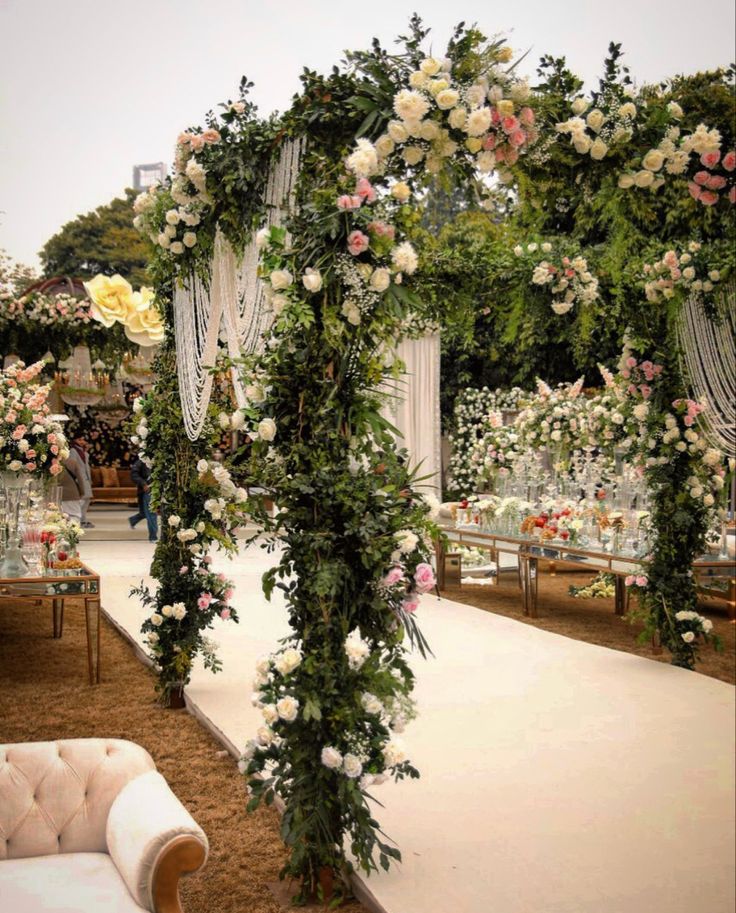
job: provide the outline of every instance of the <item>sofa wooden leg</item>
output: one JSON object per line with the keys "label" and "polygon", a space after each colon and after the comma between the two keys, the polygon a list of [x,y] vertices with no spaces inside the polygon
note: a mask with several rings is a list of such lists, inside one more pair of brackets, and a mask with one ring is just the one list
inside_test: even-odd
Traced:
{"label": "sofa wooden leg", "polygon": [[152,894],[155,913],[183,913],[179,895],[179,881],[182,876],[196,872],[204,864],[206,857],[205,849],[201,842],[190,836],[183,835],[172,840],[161,852],[154,867],[152,882]]}

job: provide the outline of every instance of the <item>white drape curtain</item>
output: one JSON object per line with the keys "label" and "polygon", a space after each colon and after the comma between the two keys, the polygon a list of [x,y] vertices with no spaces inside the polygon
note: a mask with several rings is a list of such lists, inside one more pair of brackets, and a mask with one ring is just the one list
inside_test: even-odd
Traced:
{"label": "white drape curtain", "polygon": [[397,443],[408,450],[411,467],[419,467],[419,477],[429,476],[420,482],[420,487],[439,495],[441,487],[440,379],[440,333],[434,333],[415,340],[406,340],[400,343],[397,352],[398,357],[405,363],[406,373],[397,386],[394,397],[389,401],[387,416],[404,437]]}

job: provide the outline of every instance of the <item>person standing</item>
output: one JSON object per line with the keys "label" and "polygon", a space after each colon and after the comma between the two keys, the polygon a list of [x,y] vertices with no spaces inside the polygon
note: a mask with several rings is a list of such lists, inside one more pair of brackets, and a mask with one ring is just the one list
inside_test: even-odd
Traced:
{"label": "person standing", "polygon": [[80,505],[81,509],[81,526],[85,528],[93,528],[94,524],[87,519],[87,511],[92,499],[92,485],[87,442],[83,436],[78,435],[73,438],[70,449],[70,456],[77,471],[76,475],[81,487]]}
{"label": "person standing", "polygon": [[131,468],[131,478],[137,488],[138,504],[139,512],[127,519],[132,529],[143,519],[147,521],[149,541],[155,542],[158,537],[158,523],[156,514],[151,509],[151,470],[141,458],[137,456]]}

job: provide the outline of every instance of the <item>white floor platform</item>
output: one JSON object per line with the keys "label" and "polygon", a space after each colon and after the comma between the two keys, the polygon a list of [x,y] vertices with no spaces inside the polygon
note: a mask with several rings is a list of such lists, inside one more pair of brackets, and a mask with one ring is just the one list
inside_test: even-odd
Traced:
{"label": "white floor platform", "polygon": [[[437,657],[425,663],[417,658],[419,716],[404,736],[421,780],[381,786],[378,819],[403,852],[403,865],[366,881],[378,909],[393,913],[734,913],[734,688],[719,681],[633,656],[578,642],[443,599],[424,597],[420,620]],[[267,566],[265,553],[256,548],[220,569],[236,580],[240,626],[219,622],[215,634],[225,669],[215,677],[197,667],[188,694],[194,712],[205,717],[239,749],[261,721],[250,703],[253,664],[287,630],[284,608],[277,594],[269,605],[260,593],[260,576]],[[142,610],[127,594],[145,573],[153,547],[146,542],[84,542],[83,557],[103,575],[103,606],[139,643]]]}

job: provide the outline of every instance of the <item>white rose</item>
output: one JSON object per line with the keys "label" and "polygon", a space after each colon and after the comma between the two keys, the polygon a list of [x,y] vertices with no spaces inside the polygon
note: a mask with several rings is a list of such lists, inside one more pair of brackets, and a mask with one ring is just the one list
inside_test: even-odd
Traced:
{"label": "white rose", "polygon": [[647,170],[654,172],[659,171],[664,163],[664,155],[657,149],[651,149],[644,157],[642,161],[642,167]]}
{"label": "white rose", "polygon": [[264,418],[259,422],[257,430],[260,440],[271,441],[275,439],[277,428],[275,421],[271,418]]}
{"label": "white rose", "polygon": [[276,705],[276,709],[279,717],[286,722],[290,722],[295,720],[297,716],[299,707],[299,701],[288,695],[279,700]]}
{"label": "white rose", "polygon": [[383,705],[377,697],[369,692],[366,692],[361,695],[361,704],[364,710],[368,713],[376,715],[380,715],[383,711]]}
{"label": "white rose", "polygon": [[604,141],[598,136],[592,144],[590,150],[590,155],[592,159],[599,161],[605,157],[608,151],[608,147]]}
{"label": "white rose", "polygon": [[302,660],[302,654],[294,648],[288,648],[275,658],[274,665],[281,675],[287,675],[299,666]]}
{"label": "white rose", "polygon": [[293,275],[287,270],[276,270],[270,273],[270,280],[272,288],[276,290],[282,290],[288,288],[293,283]]}
{"label": "white rose", "polygon": [[636,106],[631,102],[625,102],[619,109],[619,115],[622,117],[628,118],[630,119],[635,117],[637,112]]}
{"label": "white rose", "polygon": [[348,753],[344,756],[342,768],[347,777],[353,779],[357,779],[362,773],[362,763],[358,757],[351,753]]}
{"label": "white rose", "polygon": [[170,515],[168,518],[168,525],[173,528],[179,527],[181,523],[181,518],[177,515]]}
{"label": "white rose", "polygon": [[261,707],[264,720],[269,726],[276,722],[279,718],[279,715],[275,705],[271,704],[266,704]]}
{"label": "white rose", "polygon": [[380,158],[386,158],[394,152],[395,144],[389,135],[385,134],[376,140],[375,147],[376,151]]}
{"label": "white rose", "polygon": [[425,88],[428,84],[431,78],[420,70],[411,73],[409,79],[409,83],[412,88],[417,89]]}
{"label": "white rose", "polygon": [[409,134],[405,126],[399,121],[390,121],[387,129],[389,137],[396,143],[403,143],[409,138]]}
{"label": "white rose", "polygon": [[250,384],[245,386],[245,393],[248,399],[257,404],[262,403],[265,399],[265,392],[261,384]]}
{"label": "white rose", "polygon": [[384,292],[390,286],[390,270],[383,268],[377,268],[372,272],[369,284],[372,289],[380,293]]}
{"label": "white rose", "polygon": [[704,506],[708,507],[712,507],[715,502],[714,496],[708,492],[703,498]]}
{"label": "white rose", "polygon": [[461,107],[456,107],[449,113],[448,120],[449,124],[452,128],[460,130],[464,128],[467,117],[467,112],[465,108]]}
{"label": "white rose", "polygon": [[494,153],[489,150],[478,153],[476,160],[476,166],[481,173],[488,173],[492,171],[496,164],[496,158]]}
{"label": "white rose", "polygon": [[412,530],[403,530],[399,531],[393,535],[400,553],[407,554],[413,551],[418,546],[418,537]]}
{"label": "white rose", "polygon": [[303,285],[309,292],[316,293],[322,288],[322,280],[321,273],[317,270],[311,268],[307,268],[302,278]]}
{"label": "white rose", "polygon": [[599,132],[606,119],[602,111],[596,108],[589,112],[586,118],[586,122],[589,127],[596,132]]}
{"label": "white rose", "polygon": [[163,616],[157,613],[153,613],[150,617],[150,622],[156,626],[160,626],[163,622]]}
{"label": "white rose", "polygon": [[184,246],[180,241],[175,241],[170,244],[169,249],[173,254],[178,255],[182,254],[184,251]]}
{"label": "white rose", "polygon": [[245,417],[242,411],[238,410],[232,414],[231,419],[231,426],[233,430],[238,430],[243,428],[245,423]]}
{"label": "white rose", "polygon": [[691,631],[686,631],[681,636],[685,643],[692,643],[695,639],[695,634]]}
{"label": "white rose", "polygon": [[647,170],[639,170],[634,176],[634,182],[637,187],[642,188],[646,188],[651,186],[654,180],[654,176],[652,172]]}
{"label": "white rose", "polygon": [[541,251],[545,253],[549,253],[552,249],[552,246],[550,242],[543,242],[541,245]]}
{"label": "white rose", "polygon": [[459,93],[455,90],[447,87],[436,94],[435,99],[438,107],[442,110],[449,110],[455,107],[459,101]]}
{"label": "white rose", "polygon": [[343,759],[341,754],[338,750],[331,746],[325,746],[321,752],[321,761],[323,765],[330,769],[339,769],[342,765]]}
{"label": "white rose", "polygon": [[165,220],[167,224],[176,226],[180,220],[180,216],[178,210],[173,209],[166,212],[165,216]]}
{"label": "white rose", "polygon": [[442,68],[441,62],[435,58],[429,57],[422,60],[420,67],[421,72],[427,76],[432,77],[436,75]]}
{"label": "white rose", "polygon": [[402,157],[407,164],[411,166],[417,165],[424,157],[424,150],[418,146],[407,146],[402,153]]}
{"label": "white rose", "polygon": [[683,110],[679,104],[673,101],[667,104],[667,109],[671,116],[676,119],[681,119],[683,116]]}
{"label": "white rose", "polygon": [[378,155],[376,149],[370,141],[364,138],[362,138],[357,141],[355,150],[348,157],[346,161],[346,167],[358,177],[369,177],[377,171],[378,167]]}
{"label": "white rose", "polygon": [[575,115],[580,115],[588,109],[589,103],[585,98],[580,97],[574,100],[572,104],[572,110]]}
{"label": "white rose", "polygon": [[265,248],[270,242],[270,228],[262,228],[257,232],[256,237],[256,243],[257,249],[261,250]]}
{"label": "white rose", "polygon": [[172,614],[175,619],[181,621],[187,614],[185,604],[180,602],[174,604],[172,608],[173,610]]}
{"label": "white rose", "polygon": [[184,233],[182,240],[185,247],[190,248],[194,247],[197,242],[197,236],[195,232],[189,231]]}
{"label": "white rose", "polygon": [[387,767],[393,767],[406,761],[406,755],[405,751],[399,742],[392,740],[385,744],[382,751],[385,763]]}

